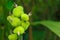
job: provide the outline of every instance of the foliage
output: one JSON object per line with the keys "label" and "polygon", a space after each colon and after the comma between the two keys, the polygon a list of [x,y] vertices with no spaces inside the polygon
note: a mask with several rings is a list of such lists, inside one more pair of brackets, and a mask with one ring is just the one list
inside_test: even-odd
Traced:
{"label": "foliage", "polygon": [[[42,22],[42,24],[51,30],[55,33],[60,37],[59,35],[60,35],[59,33],[59,30],[57,30],[57,29],[59,29],[58,23],[59,24],[59,22],[56,22],[56,21],[60,21],[60,0],[0,0],[0,32],[2,34],[2,33],[6,33],[4,34],[5,38],[4,37],[1,37],[1,39],[0,40],[4,40],[5,39],[8,40],[8,38],[7,38],[10,33],[10,30],[12,27],[11,24],[7,21],[7,17],[9,15],[9,12],[11,12],[11,14],[14,7],[14,3],[17,3],[19,5],[23,6],[24,7],[24,12],[28,14],[30,12],[32,13],[31,19],[32,18],[31,22],[32,21],[32,23],[31,23],[32,25],[36,25],[37,23],[35,24],[35,23],[33,23],[33,22],[36,22],[36,21],[38,22],[39,21],[39,23],[38,24],[40,24],[40,22],[41,20],[53,20],[53,21],[48,21],[48,22],[47,21]],[[4,29],[2,29],[2,25]],[[53,21],[55,21],[54,23]],[[55,23],[57,23],[55,24]],[[1,31],[1,30],[3,30]],[[47,22],[47,23],[46,23]],[[51,25],[52,24],[52,25]],[[37,26],[36,26],[37,27]],[[57,26],[58,26],[58,27]],[[56,30],[55,29],[56,29]],[[3,36],[3,35],[2,35]],[[3,39],[4,38],[4,39]]]}
{"label": "foliage", "polygon": [[60,37],[60,30],[59,32],[60,28],[60,22],[52,21],[46,20],[48,21],[39,21],[41,22],[37,21],[39,22],[34,22],[33,25],[41,24],[48,28],[52,31],[57,35]]}

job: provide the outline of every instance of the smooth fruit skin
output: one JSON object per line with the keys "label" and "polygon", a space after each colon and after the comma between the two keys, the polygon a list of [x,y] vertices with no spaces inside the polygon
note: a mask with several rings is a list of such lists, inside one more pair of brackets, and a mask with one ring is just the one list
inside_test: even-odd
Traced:
{"label": "smooth fruit skin", "polygon": [[17,17],[20,17],[22,13],[23,14],[24,13],[23,8],[22,6],[17,6],[17,7],[13,9],[13,15]]}
{"label": "smooth fruit skin", "polygon": [[13,27],[19,26],[21,23],[20,19],[16,17],[10,16],[8,16],[7,19]]}
{"label": "smooth fruit skin", "polygon": [[29,20],[29,16],[26,14],[22,14],[21,17],[22,20],[27,21]]}
{"label": "smooth fruit skin", "polygon": [[11,40],[17,40],[17,35],[16,34],[12,34],[8,36],[8,39]]}
{"label": "smooth fruit skin", "polygon": [[22,20],[22,24],[21,24],[25,31],[26,30],[27,30],[30,24],[27,20],[27,22],[23,22]]}
{"label": "smooth fruit skin", "polygon": [[13,32],[17,34],[18,34],[18,32],[21,34],[25,33],[24,32],[24,28],[21,26],[16,27],[13,31]]}

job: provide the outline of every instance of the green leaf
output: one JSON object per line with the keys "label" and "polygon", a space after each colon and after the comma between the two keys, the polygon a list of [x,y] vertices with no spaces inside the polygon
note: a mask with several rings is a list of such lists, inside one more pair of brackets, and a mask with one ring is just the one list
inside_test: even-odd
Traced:
{"label": "green leaf", "polygon": [[12,10],[14,5],[13,6],[13,1],[8,1],[6,4],[6,9],[10,11]]}
{"label": "green leaf", "polygon": [[33,25],[42,24],[43,25],[52,31],[57,35],[60,37],[60,22],[54,21],[42,21],[38,22],[34,22]]}
{"label": "green leaf", "polygon": [[50,21],[42,21],[41,24],[42,24],[48,28],[55,33],[60,37],[60,22],[56,22]]}

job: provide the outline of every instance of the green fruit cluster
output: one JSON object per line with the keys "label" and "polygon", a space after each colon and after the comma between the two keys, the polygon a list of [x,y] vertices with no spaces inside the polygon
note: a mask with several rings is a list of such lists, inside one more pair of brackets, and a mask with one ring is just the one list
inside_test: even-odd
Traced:
{"label": "green fruit cluster", "polygon": [[17,38],[18,38],[16,34],[12,34],[8,36],[9,40],[17,40]]}
{"label": "green fruit cluster", "polygon": [[17,34],[18,34],[19,31],[21,35],[22,34],[24,33],[24,28],[21,26],[17,26],[19,27],[15,28],[13,32]]}
{"label": "green fruit cluster", "polygon": [[[29,15],[25,14],[22,6],[16,6],[18,7],[14,8],[12,14],[7,17],[7,19],[14,29],[13,28],[13,32],[14,34],[9,35],[8,39],[9,37],[9,40],[16,40],[17,38],[18,33],[19,34],[23,34],[25,31],[25,29],[26,31],[30,24],[29,21]],[[17,35],[16,36],[16,34],[17,34]]]}

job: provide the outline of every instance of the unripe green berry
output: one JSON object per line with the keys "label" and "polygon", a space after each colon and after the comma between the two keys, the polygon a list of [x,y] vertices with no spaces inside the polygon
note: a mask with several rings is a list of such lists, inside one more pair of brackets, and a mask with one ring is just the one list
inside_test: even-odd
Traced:
{"label": "unripe green berry", "polygon": [[17,17],[20,17],[22,13],[23,14],[24,13],[23,8],[22,6],[17,6],[17,7],[13,9],[13,15]]}
{"label": "unripe green berry", "polygon": [[27,20],[27,22],[23,22],[22,20],[21,24],[22,22],[22,27],[26,30],[27,30],[30,24]]}
{"label": "unripe green berry", "polygon": [[19,26],[21,23],[20,19],[16,17],[10,16],[8,16],[7,19],[13,27]]}
{"label": "unripe green berry", "polygon": [[26,14],[22,14],[21,17],[22,20],[27,21],[29,20],[29,16]]}
{"label": "unripe green berry", "polygon": [[16,34],[12,34],[8,36],[8,39],[11,40],[17,40],[17,38],[18,38]]}
{"label": "unripe green berry", "polygon": [[15,28],[13,32],[17,34],[19,33],[22,34],[24,33],[24,28],[21,26],[19,26]]}

